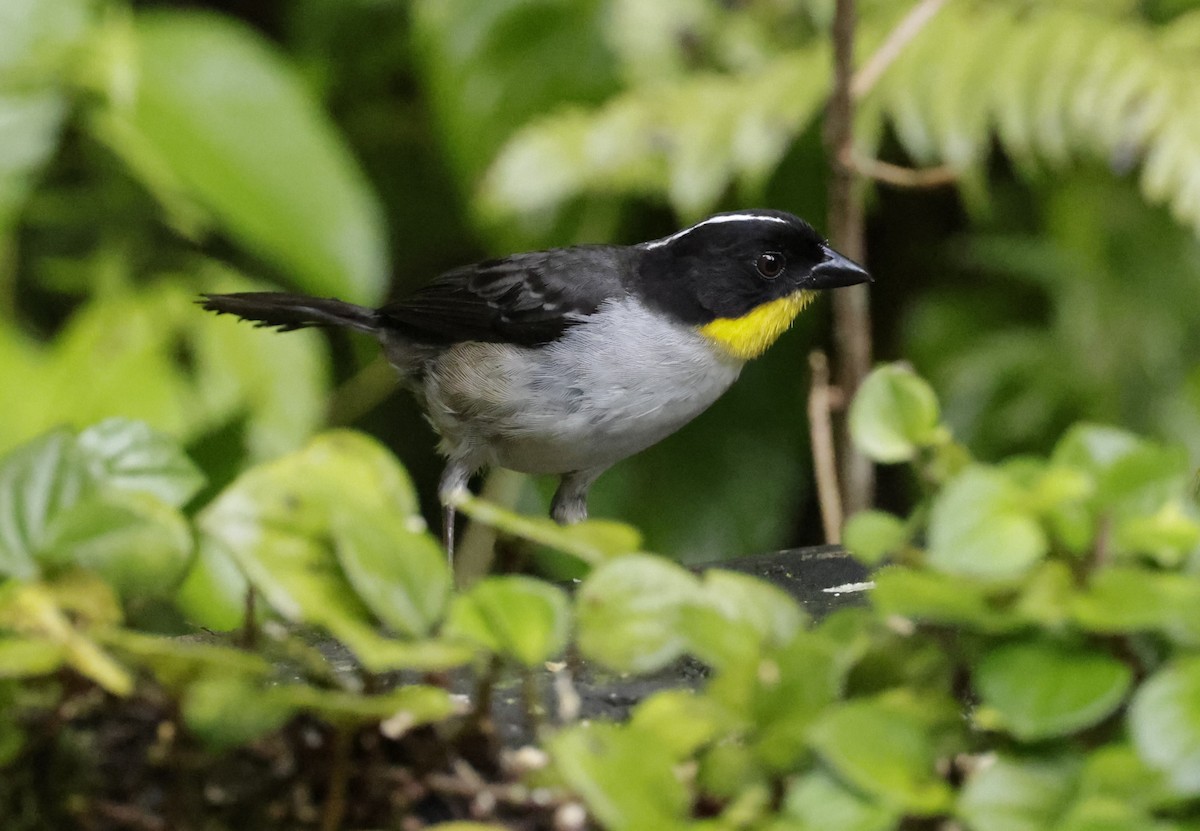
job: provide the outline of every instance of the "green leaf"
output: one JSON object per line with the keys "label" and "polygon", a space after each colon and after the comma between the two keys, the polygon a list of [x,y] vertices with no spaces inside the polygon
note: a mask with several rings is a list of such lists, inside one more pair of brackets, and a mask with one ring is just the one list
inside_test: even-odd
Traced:
{"label": "green leaf", "polygon": [[152,495],[168,506],[181,507],[204,485],[205,477],[175,440],[143,423],[123,418],[110,418],[84,430],[77,436],[77,443],[93,481],[103,488],[126,492]]}
{"label": "green leaf", "polygon": [[717,704],[711,697],[700,695],[689,690],[662,690],[641,701],[632,713],[629,724],[632,729],[653,737],[652,743],[666,749],[676,761],[682,761],[733,728],[731,712]]}
{"label": "green leaf", "polygon": [[853,515],[846,524],[843,530],[843,545],[855,558],[869,566],[878,565],[890,554],[900,549],[908,543],[910,536],[907,526],[902,520],[892,514],[878,510],[865,510]]}
{"label": "green leaf", "polygon": [[360,597],[378,618],[402,634],[417,637],[426,635],[442,617],[452,585],[452,576],[446,554],[439,544],[426,530],[424,522],[391,514],[379,514],[366,523],[351,512],[337,512],[335,523],[335,551],[344,572]]}
{"label": "green leaf", "polygon": [[901,616],[924,622],[955,624],[971,629],[986,631],[1001,631],[1021,624],[994,607],[988,588],[970,579],[909,568],[893,566],[884,568],[874,574],[875,587],[872,592],[872,603],[884,614]]}
{"label": "green leaf", "polygon": [[956,812],[973,831],[1048,831],[1059,827],[1058,821],[1072,796],[1079,766],[1077,759],[1069,757],[1044,759],[1039,758],[1023,759],[1001,756],[988,764],[981,765],[968,779],[959,799]]}
{"label": "green leaf", "polygon": [[[975,685],[985,706],[993,711],[999,726],[1023,741],[1034,741],[1071,734],[1100,722],[1121,704],[1133,680],[1132,670],[1122,662],[1100,651],[1048,641],[1022,641],[996,647],[985,653],[975,669]],[[994,715],[981,712],[976,717],[982,722],[990,722]]]}
{"label": "green leaf", "polygon": [[782,644],[790,641],[803,629],[808,617],[793,598],[785,592],[762,579],[741,573],[719,569],[708,569],[702,577],[702,605],[715,611],[730,624],[745,624],[765,644]]}
{"label": "green leaf", "polygon": [[1192,656],[1175,660],[1158,671],[1143,683],[1131,702],[1129,716],[1129,728],[1134,745],[1142,759],[1151,767],[1161,773],[1178,793],[1192,797],[1200,795],[1200,658]]}
{"label": "green leaf", "polygon": [[193,546],[192,531],[183,516],[174,508],[149,493],[112,494],[87,498],[60,514],[51,527],[39,560],[47,566],[61,570],[78,566],[98,572],[124,597],[167,596],[177,587],[190,563]]}
{"label": "green leaf", "polygon": [[887,831],[894,828],[902,816],[896,809],[870,799],[844,785],[826,771],[816,770],[793,782],[784,797],[783,812],[786,816],[800,822],[804,831]]}
{"label": "green leaf", "polygon": [[810,633],[800,633],[786,644],[764,650],[744,649],[740,661],[724,665],[708,687],[708,695],[724,706],[727,711],[747,720],[752,730],[748,740],[756,762],[770,770],[782,773],[793,769],[806,750],[810,728],[839,694],[844,670],[836,646],[824,638]]}
{"label": "green leaf", "polygon": [[148,155],[208,207],[230,235],[288,272],[299,287],[315,294],[336,294],[352,301],[376,303],[385,289],[388,269],[381,211],[363,176],[329,120],[305,90],[296,74],[265,41],[227,16],[177,11],[141,15],[136,22],[138,87],[131,107],[106,114],[124,127],[106,132],[118,153],[131,157]]}
{"label": "green leaf", "polygon": [[689,800],[688,793],[674,769],[675,759],[666,747],[654,741],[653,737],[627,726],[595,723],[562,731],[550,739],[547,746],[556,769],[570,788],[581,796],[592,813],[605,829],[622,830],[673,828],[683,820]]}
{"label": "green leaf", "polygon": [[280,727],[292,717],[293,710],[274,696],[267,693],[259,683],[240,676],[209,675],[199,679],[188,686],[181,705],[183,720],[189,729],[204,742],[215,748],[226,748],[249,742],[264,734]]}
{"label": "green leaf", "polygon": [[946,810],[950,806],[952,792],[934,769],[935,753],[931,738],[918,720],[878,701],[853,700],[827,710],[812,727],[810,740],[814,748],[839,775],[855,787],[889,807],[922,816],[934,815]]}
{"label": "green leaf", "polygon": [[1021,493],[1000,471],[977,465],[968,468],[948,483],[936,497],[930,514],[928,562],[932,568],[951,574],[996,579],[1014,578],[1025,574],[1046,554],[1048,542],[1037,520],[1023,507]]}
{"label": "green leaf", "polygon": [[908,367],[900,364],[877,366],[862,383],[851,406],[849,421],[851,433],[860,450],[877,462],[893,463],[913,460],[920,449],[941,442],[943,433],[939,428],[940,416],[937,398],[931,387]]}
{"label": "green leaf", "polygon": [[245,623],[245,599],[250,585],[234,558],[217,541],[206,535],[201,535],[192,564],[180,585],[175,598],[176,606],[188,621],[198,626],[220,632],[234,630]]}
{"label": "green leaf", "polygon": [[1155,571],[1143,567],[1110,566],[1095,573],[1086,589],[1072,600],[1069,611],[1076,624],[1091,631],[1107,633],[1130,633],[1142,631],[1158,631],[1180,643],[1192,646],[1200,645],[1200,583],[1194,576]]}
{"label": "green leaf", "polygon": [[17,637],[0,637],[0,679],[19,679],[45,675],[55,671],[64,663],[66,656],[64,647],[60,644],[50,643],[42,639]]}
{"label": "green leaf", "polygon": [[[420,522],[411,482],[391,454],[375,441],[351,431],[331,431],[315,438],[305,448],[243,474],[214,500],[197,518],[201,530],[235,560],[248,579],[275,610],[289,620],[323,626],[346,643],[368,667],[377,670],[417,664],[452,665],[469,659],[469,651],[444,644],[406,644],[378,636],[367,608],[344,573],[333,550],[347,522],[386,527],[396,520],[407,524]],[[361,528],[354,532],[360,536],[370,532]]]}
{"label": "green leaf", "polygon": [[1185,512],[1181,499],[1177,497],[1165,502],[1158,510],[1148,514],[1135,514],[1117,522],[1113,537],[1115,547],[1122,552],[1148,555],[1164,566],[1177,566],[1200,545],[1200,522]]}
{"label": "green leaf", "polygon": [[98,636],[101,642],[130,662],[148,668],[158,682],[171,689],[182,690],[205,675],[238,678],[248,681],[269,679],[275,671],[275,667],[262,656],[242,649],[218,644],[198,642],[175,637],[152,635],[128,629],[114,627],[103,631]]}
{"label": "green leaf", "polygon": [[574,556],[591,565],[597,565],[618,556],[638,551],[641,544],[640,533],[629,525],[603,520],[590,520],[568,526],[561,526],[547,518],[526,516],[479,498],[464,490],[453,495],[452,500],[456,508],[473,519],[503,532],[551,547]]}
{"label": "green leaf", "polygon": [[90,10],[87,0],[65,0],[49,3],[38,0],[7,0],[0,8],[0,146],[5,147],[0,159],[0,236],[4,236],[34,187],[39,173],[57,148],[61,130],[69,113],[69,98],[65,87],[73,50],[86,32]]}
{"label": "green leaf", "polygon": [[464,639],[492,652],[514,659],[529,667],[534,667],[554,657],[565,648],[570,627],[570,605],[566,593],[561,589],[547,582],[522,576],[485,577],[465,593],[454,598],[444,631],[446,637]]}
{"label": "green leaf", "polygon": [[52,523],[79,500],[87,484],[86,469],[77,451],[74,438],[67,430],[56,430],[26,444],[7,455],[0,463],[0,575],[31,580],[38,572],[36,561],[48,539]]}
{"label": "green leaf", "polygon": [[584,582],[575,597],[579,647],[584,655],[617,671],[630,672],[647,672],[663,667],[680,656],[688,643],[680,624],[681,609],[702,597],[699,580],[685,569],[652,555],[628,555],[600,565]]}

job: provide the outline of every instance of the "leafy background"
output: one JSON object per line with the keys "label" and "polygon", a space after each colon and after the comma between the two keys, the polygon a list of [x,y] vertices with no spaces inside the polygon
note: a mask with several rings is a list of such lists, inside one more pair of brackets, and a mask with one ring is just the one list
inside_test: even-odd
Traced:
{"label": "leafy background", "polygon": [[[580,241],[640,241],[717,210],[763,204],[795,211],[824,227],[826,160],[819,130],[828,85],[830,1],[594,0],[302,0],[251,4],[8,0],[0,12],[0,453],[60,424],[83,428],[111,415],[138,418],[183,440],[209,478],[198,505],[248,465],[297,448],[322,425],[357,425],[383,438],[415,476],[427,515],[438,465],[431,433],[365,341],[306,332],[277,337],[198,313],[191,301],[197,292],[280,286],[370,303],[415,286],[445,268],[495,253]],[[869,186],[869,250],[880,357],[904,356],[939,390],[948,424],[984,460],[1020,451],[1047,451],[1065,426],[1081,419],[1114,423],[1184,446],[1200,462],[1200,135],[1200,4],[1183,0],[1067,0],[1051,5],[1014,0],[950,0],[859,101],[856,156],[950,170],[956,185],[928,190]],[[804,419],[808,351],[829,339],[825,304],[747,371],[732,392],[694,425],[604,476],[593,495],[593,513],[639,525],[649,548],[695,562],[819,539]],[[864,62],[913,4],[861,0],[859,51]],[[884,503],[902,507],[912,497],[909,480],[884,479]],[[521,508],[536,512],[548,496],[545,482],[524,492]]]}

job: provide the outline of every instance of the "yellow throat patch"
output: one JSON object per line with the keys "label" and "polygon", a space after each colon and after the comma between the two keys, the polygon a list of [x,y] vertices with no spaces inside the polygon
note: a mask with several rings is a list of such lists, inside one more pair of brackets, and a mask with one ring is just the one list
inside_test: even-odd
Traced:
{"label": "yellow throat patch", "polygon": [[701,327],[698,331],[717,343],[733,356],[742,360],[754,359],[765,352],[792,323],[798,314],[813,300],[815,292],[800,291],[760,305],[741,317],[735,318],[719,318]]}

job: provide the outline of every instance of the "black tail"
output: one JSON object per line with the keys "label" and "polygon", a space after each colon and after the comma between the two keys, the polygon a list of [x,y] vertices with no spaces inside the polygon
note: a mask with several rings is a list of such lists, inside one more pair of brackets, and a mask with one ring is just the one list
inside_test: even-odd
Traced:
{"label": "black tail", "polygon": [[204,309],[221,314],[228,313],[253,322],[260,327],[276,327],[281,331],[289,331],[310,326],[324,326],[349,327],[370,333],[378,332],[378,316],[375,310],[333,299],[324,299],[283,292],[248,292],[228,294],[204,294],[199,302]]}

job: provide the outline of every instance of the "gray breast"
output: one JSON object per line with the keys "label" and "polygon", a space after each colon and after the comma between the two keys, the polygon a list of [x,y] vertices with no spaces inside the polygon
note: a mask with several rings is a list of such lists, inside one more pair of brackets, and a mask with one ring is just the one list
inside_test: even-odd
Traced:
{"label": "gray breast", "polygon": [[606,466],[650,446],[681,427],[713,403],[736,380],[742,365],[689,327],[667,323],[630,297],[605,303],[586,323],[572,327],[562,339],[542,347],[515,347],[497,344],[465,343],[450,348],[428,366],[424,388],[430,419],[443,438],[443,452],[474,466],[490,464],[533,473],[557,473]]}

